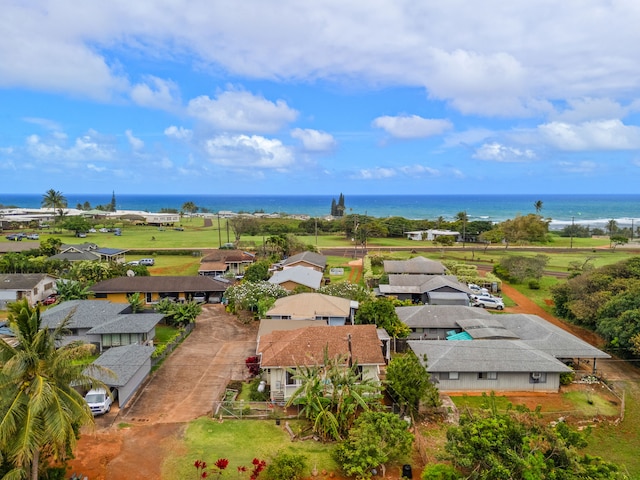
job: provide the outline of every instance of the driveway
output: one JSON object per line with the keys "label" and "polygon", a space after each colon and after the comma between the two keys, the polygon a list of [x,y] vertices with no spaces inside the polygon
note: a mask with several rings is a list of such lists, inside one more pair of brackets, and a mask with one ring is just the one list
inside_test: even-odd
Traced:
{"label": "driveway", "polygon": [[228,314],[222,305],[205,305],[194,330],[151,377],[125,409],[121,410],[115,406],[109,414],[96,418],[96,429],[95,433],[83,432],[75,452],[75,459],[70,462],[71,469],[93,480],[122,480],[134,478],[141,480],[161,478],[162,463],[170,451],[180,448],[179,441],[188,422],[199,417],[211,414],[212,402],[220,398],[229,380],[242,380],[247,377],[246,358],[255,354],[257,327],[257,321],[247,325],[239,321],[236,316]]}
{"label": "driveway", "polygon": [[202,314],[198,317],[195,329],[152,376],[148,382],[124,410],[120,411],[118,421],[130,423],[143,423],[148,424],[186,422],[211,413],[213,401],[221,398],[226,386],[232,379],[243,380],[249,375],[244,360],[255,353],[257,328],[256,322],[246,325],[238,321],[236,316],[228,314],[221,304],[204,305]]}

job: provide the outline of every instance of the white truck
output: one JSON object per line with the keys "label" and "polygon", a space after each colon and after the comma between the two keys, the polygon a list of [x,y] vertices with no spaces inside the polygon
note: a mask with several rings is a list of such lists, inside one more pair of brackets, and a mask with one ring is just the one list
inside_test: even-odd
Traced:
{"label": "white truck", "polygon": [[117,390],[112,387],[108,390],[100,388],[90,390],[85,396],[85,400],[94,416],[108,413],[110,410],[113,402],[117,396]]}

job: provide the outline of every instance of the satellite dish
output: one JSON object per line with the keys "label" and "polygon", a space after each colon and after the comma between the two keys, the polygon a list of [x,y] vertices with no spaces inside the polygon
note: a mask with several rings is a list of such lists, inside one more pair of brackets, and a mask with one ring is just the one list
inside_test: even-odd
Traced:
{"label": "satellite dish", "polygon": [[126,274],[128,277],[132,277],[135,276],[135,272],[133,270],[129,269],[130,270],[127,270]]}

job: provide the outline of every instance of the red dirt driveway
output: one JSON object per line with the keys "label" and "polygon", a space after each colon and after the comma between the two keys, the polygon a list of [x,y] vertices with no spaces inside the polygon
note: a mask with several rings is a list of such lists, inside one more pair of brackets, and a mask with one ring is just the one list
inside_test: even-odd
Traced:
{"label": "red dirt driveway", "polygon": [[167,452],[177,449],[183,430],[188,422],[204,415],[210,415],[213,401],[220,398],[229,380],[242,380],[248,377],[244,359],[255,354],[257,323],[243,324],[233,315],[227,313],[222,305],[205,305],[194,330],[151,377],[127,408],[121,411],[115,408],[107,415],[96,418],[96,429],[95,433],[83,432],[76,450],[69,474],[80,473],[92,480],[161,479],[161,466]]}

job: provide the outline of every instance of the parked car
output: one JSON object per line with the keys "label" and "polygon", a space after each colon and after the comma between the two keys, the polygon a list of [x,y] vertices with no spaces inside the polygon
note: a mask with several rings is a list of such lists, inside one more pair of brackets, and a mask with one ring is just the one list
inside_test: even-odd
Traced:
{"label": "parked car", "polygon": [[77,234],[76,232],[76,237],[82,238],[86,238],[87,236],[88,235],[84,232],[78,232]]}
{"label": "parked car", "polygon": [[504,310],[504,304],[502,299],[498,297],[481,296],[477,296],[473,301],[473,306],[483,308],[494,308],[498,310]]}
{"label": "parked car", "polygon": [[42,301],[42,304],[47,306],[56,303],[58,299],[58,295],[56,294],[51,294]]}
{"label": "parked car", "polygon": [[110,231],[110,229],[106,228],[102,227],[104,228],[100,228],[99,232],[102,233],[109,233]]}
{"label": "parked car", "polygon": [[32,240],[38,240],[39,238],[39,234],[36,233],[26,234],[26,238]]}
{"label": "parked car", "polygon": [[139,261],[135,260],[137,261],[130,261],[125,264],[125,265],[130,266],[137,266],[139,265]]}
{"label": "parked car", "polygon": [[235,244],[230,242],[229,243],[225,243],[218,248],[220,249],[235,249]]}
{"label": "parked car", "polygon": [[206,294],[202,292],[196,292],[192,297],[192,301],[199,303],[206,303]]}
{"label": "parked car", "polygon": [[155,263],[155,262],[153,258],[144,258],[139,260],[139,265],[149,266],[153,266]]}
{"label": "parked car", "polygon": [[87,231],[90,233],[96,233],[96,229],[95,228],[91,228]]}
{"label": "parked car", "polygon": [[22,237],[18,234],[8,234],[10,235],[6,235],[7,240],[14,241],[21,241],[22,239]]}
{"label": "parked car", "polygon": [[85,400],[94,416],[108,413],[110,410],[113,402],[117,397],[117,389],[110,387],[109,391],[101,388],[90,390],[85,396]]}

